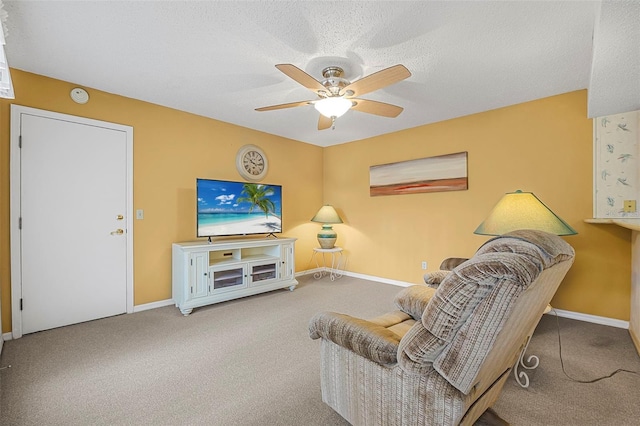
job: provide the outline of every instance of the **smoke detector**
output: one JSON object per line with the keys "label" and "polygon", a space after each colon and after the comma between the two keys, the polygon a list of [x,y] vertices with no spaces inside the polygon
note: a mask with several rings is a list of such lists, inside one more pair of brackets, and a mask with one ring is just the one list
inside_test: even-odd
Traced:
{"label": "smoke detector", "polygon": [[88,102],[89,100],[89,95],[84,89],[80,88],[75,88],[71,90],[70,95],[71,99],[75,102],[79,104],[84,104]]}

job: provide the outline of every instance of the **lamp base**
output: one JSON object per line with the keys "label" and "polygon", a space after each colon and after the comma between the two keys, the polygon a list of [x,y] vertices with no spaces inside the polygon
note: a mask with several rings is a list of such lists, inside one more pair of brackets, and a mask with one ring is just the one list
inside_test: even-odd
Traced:
{"label": "lamp base", "polygon": [[317,235],[317,239],[319,244],[322,249],[329,249],[333,248],[337,239],[337,234],[332,228],[332,226],[328,224],[324,224],[320,230]]}

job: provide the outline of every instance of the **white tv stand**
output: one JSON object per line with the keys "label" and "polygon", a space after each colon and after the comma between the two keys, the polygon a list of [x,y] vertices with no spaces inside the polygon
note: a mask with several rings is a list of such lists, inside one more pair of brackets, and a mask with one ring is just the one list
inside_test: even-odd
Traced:
{"label": "white tv stand", "polygon": [[295,238],[279,238],[277,239],[252,239],[217,241],[210,243],[205,241],[176,243],[172,244],[172,284],[173,300],[175,304],[186,317],[194,308],[287,287],[292,291],[298,283],[295,277],[295,263],[294,248]]}

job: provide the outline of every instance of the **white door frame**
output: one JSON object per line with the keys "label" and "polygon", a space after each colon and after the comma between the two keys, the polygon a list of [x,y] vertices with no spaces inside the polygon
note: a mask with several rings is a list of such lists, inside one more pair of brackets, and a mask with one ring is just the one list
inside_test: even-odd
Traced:
{"label": "white door frame", "polygon": [[47,118],[100,127],[121,131],[126,134],[126,168],[127,172],[126,181],[126,200],[127,204],[126,225],[126,242],[127,246],[126,261],[126,313],[133,313],[133,189],[133,127],[70,115],[11,104],[10,152],[10,195],[11,277],[12,339],[22,337],[22,320],[20,308],[20,301],[22,293],[21,258],[22,251],[19,224],[21,201],[20,197],[21,179],[21,151],[19,147],[19,142],[21,123],[21,114],[27,114]]}

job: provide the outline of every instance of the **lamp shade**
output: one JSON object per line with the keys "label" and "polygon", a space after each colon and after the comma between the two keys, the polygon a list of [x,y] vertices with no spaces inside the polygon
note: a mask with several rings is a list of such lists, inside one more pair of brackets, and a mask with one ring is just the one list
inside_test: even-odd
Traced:
{"label": "lamp shade", "polygon": [[352,106],[352,102],[342,97],[328,97],[314,103],[314,108],[324,116],[330,118],[334,117],[336,118],[341,116],[345,114]]}
{"label": "lamp shade", "polygon": [[577,232],[553,212],[532,193],[518,190],[512,193],[506,193],[489,214],[487,218],[482,222],[474,232],[475,234],[486,235],[502,235],[509,232],[520,229],[532,229],[544,231],[557,235],[575,235]]}
{"label": "lamp shade", "polygon": [[321,207],[321,208],[311,220],[313,222],[325,223],[329,224],[340,223],[344,223],[332,205],[325,205]]}
{"label": "lamp shade", "polygon": [[319,244],[322,249],[333,249],[337,238],[337,233],[332,228],[331,224],[340,223],[344,223],[334,208],[330,205],[324,205],[310,221],[322,223],[322,229],[318,232],[317,237]]}

